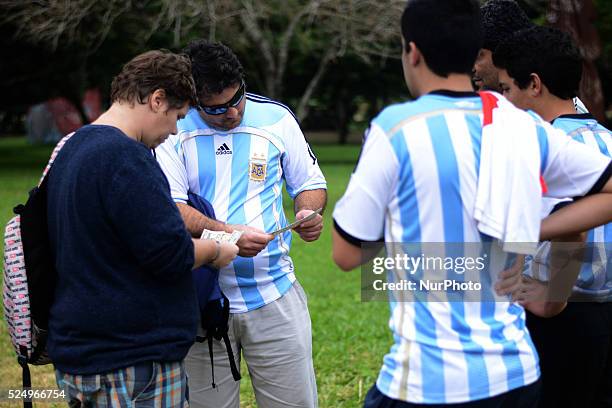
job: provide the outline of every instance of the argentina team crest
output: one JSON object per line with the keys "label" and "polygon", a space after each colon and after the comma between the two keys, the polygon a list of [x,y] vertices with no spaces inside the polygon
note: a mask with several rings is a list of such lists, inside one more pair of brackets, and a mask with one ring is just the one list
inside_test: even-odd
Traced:
{"label": "argentina team crest", "polygon": [[265,180],[266,176],[267,167],[265,155],[260,155],[255,154],[251,158],[249,162],[249,180],[256,182],[262,182]]}

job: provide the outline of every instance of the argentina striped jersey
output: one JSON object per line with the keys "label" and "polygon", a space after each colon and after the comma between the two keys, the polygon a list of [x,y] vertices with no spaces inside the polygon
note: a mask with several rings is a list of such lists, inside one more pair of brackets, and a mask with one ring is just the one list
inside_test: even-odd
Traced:
{"label": "argentina striped jersey", "polygon": [[[571,300],[606,302],[612,301],[612,251],[607,243],[612,241],[612,223],[590,230],[587,235],[587,252],[576,283],[573,289]],[[600,152],[608,157],[612,157],[612,133],[604,127],[589,113],[577,114],[563,115],[555,119],[552,123],[554,127],[562,130],[575,140],[588,146]],[[537,279],[546,281],[549,277],[548,267],[549,261],[550,242],[544,242],[539,246],[538,251],[532,261],[528,263],[526,273]],[[548,214],[561,200],[545,198],[543,208],[544,215]]]}
{"label": "argentina striped jersey", "polygon": [[[191,109],[185,118],[178,122],[178,133],[169,137],[156,151],[158,160],[169,181],[174,201],[186,203],[188,191],[195,192],[212,203],[218,220],[231,224],[240,224],[255,227],[267,232],[271,232],[288,224],[283,209],[282,190],[285,183],[289,195],[294,198],[303,191],[326,188],[326,182],[315,157],[307,143],[294,116],[287,107],[270,99],[247,93],[245,111],[241,125],[228,131],[222,131],[209,127],[202,119],[197,110]],[[263,306],[279,298],[288,291],[295,280],[292,261],[289,255],[291,243],[291,230],[277,236],[254,258],[238,257],[220,272],[220,285],[230,301],[232,313],[246,312]]]}
{"label": "argentina striped jersey", "polygon": [[[359,162],[344,195],[337,204],[333,214],[336,229],[347,240],[354,243],[384,239],[386,243],[443,243],[442,248],[451,248],[450,243],[464,243],[463,253],[456,251],[461,245],[452,247],[453,256],[477,254],[488,256],[488,269],[480,278],[483,293],[492,293],[497,274],[511,263],[511,256],[502,252],[488,237],[479,233],[473,216],[479,168],[482,125],[482,103],[477,94],[439,91],[422,96],[415,101],[388,107],[372,121]],[[403,292],[390,293],[390,328],[395,342],[384,359],[377,383],[378,389],[390,398],[416,403],[432,404],[459,403],[491,397],[534,382],[539,376],[537,355],[525,326],[525,313],[522,307],[503,299],[496,301],[428,301],[429,297],[403,302]],[[525,112],[523,119],[532,125],[539,149],[540,168],[551,196],[566,197],[569,193],[583,195],[590,191],[604,173],[609,163],[607,158],[571,140],[545,123],[535,120]],[[410,280],[414,277],[404,271],[388,270],[387,281],[400,277]],[[450,269],[447,274],[460,274]]]}

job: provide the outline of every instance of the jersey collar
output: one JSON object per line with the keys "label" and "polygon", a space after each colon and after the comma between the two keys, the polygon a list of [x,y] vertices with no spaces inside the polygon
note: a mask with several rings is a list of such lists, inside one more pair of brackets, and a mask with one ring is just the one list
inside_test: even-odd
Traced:
{"label": "jersey collar", "polygon": [[476,97],[480,96],[475,92],[467,91],[463,91],[441,90],[434,90],[436,91],[429,92],[428,95],[435,95],[451,97],[455,98],[472,97]]}
{"label": "jersey collar", "polygon": [[557,117],[550,122],[552,125],[556,120],[561,119],[571,119],[584,120],[589,119],[596,120],[596,118],[590,113],[577,113],[575,114],[564,114]]}

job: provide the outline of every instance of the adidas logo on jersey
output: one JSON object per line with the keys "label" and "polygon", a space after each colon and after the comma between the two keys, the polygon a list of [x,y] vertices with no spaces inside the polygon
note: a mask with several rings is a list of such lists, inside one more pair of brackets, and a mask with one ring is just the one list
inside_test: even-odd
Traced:
{"label": "adidas logo on jersey", "polygon": [[226,143],[221,144],[216,151],[216,155],[230,155],[232,154],[232,150],[228,147]]}

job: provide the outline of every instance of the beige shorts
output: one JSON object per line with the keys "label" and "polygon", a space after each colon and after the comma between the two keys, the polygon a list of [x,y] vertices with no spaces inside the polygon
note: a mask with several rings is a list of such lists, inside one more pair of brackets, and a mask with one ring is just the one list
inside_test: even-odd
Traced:
{"label": "beige shorts", "polygon": [[[229,336],[238,367],[241,352],[250,374],[258,408],[285,408],[289,407],[312,408],[318,406],[316,384],[312,356],[311,324],[305,292],[296,280],[291,288],[279,299],[258,309],[243,313],[230,314],[229,327]],[[199,408],[239,408],[239,382],[234,381],[230,369],[227,353],[222,341],[213,340],[215,381],[216,389],[212,388],[211,364],[207,342],[194,344],[185,360],[188,377],[190,407]]]}

